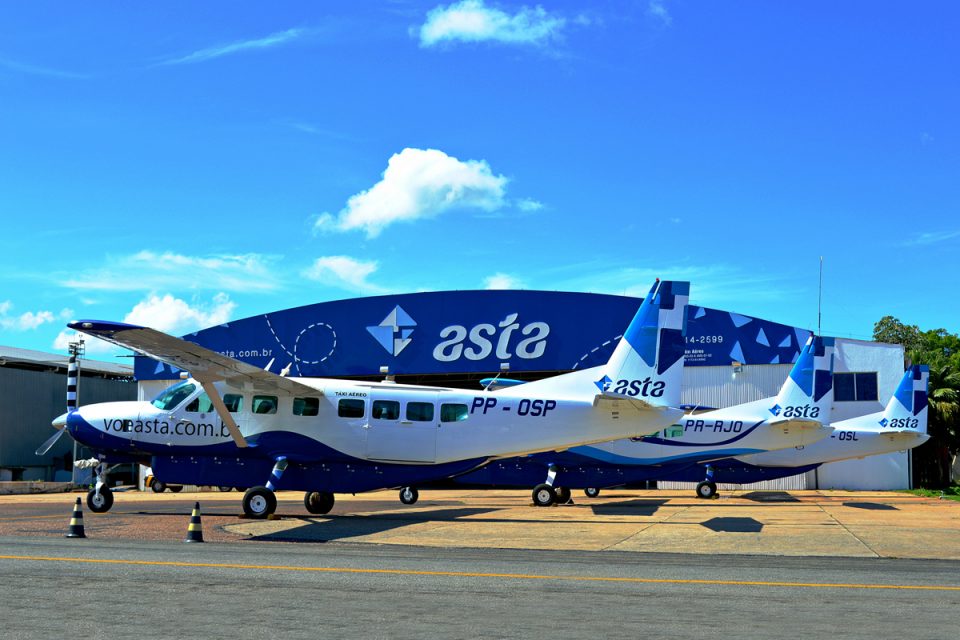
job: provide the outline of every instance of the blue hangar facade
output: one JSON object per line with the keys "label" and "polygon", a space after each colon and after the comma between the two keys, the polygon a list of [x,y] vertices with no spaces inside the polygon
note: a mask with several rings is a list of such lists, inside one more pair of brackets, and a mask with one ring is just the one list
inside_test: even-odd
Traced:
{"label": "blue hangar facade", "polygon": [[[330,301],[249,317],[202,330],[182,337],[233,358],[278,372],[288,366],[290,376],[381,379],[385,368],[399,382],[478,388],[480,380],[500,373],[513,379],[530,380],[605,363],[643,299],[601,294],[516,290],[478,290],[400,294]],[[722,407],[776,395],[811,331],[732,312],[692,305],[688,307],[683,402],[694,405]],[[846,401],[840,394],[833,414],[838,420],[879,410],[903,373],[903,354],[898,346],[838,340],[837,371],[849,373],[854,395]],[[878,469],[853,468],[832,479],[816,472],[778,481],[774,488],[862,488],[893,488],[903,488],[909,484],[909,457],[904,453],[904,459],[885,463]],[[149,399],[180,376],[178,369],[139,355],[133,367],[141,399]]]}

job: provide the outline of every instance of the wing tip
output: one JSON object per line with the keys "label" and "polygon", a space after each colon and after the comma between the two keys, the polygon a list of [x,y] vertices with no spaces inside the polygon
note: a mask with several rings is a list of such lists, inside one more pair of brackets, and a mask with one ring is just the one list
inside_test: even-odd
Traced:
{"label": "wing tip", "polygon": [[87,333],[110,333],[125,330],[142,329],[142,326],[112,321],[86,320],[77,320],[66,323],[68,327],[75,330]]}

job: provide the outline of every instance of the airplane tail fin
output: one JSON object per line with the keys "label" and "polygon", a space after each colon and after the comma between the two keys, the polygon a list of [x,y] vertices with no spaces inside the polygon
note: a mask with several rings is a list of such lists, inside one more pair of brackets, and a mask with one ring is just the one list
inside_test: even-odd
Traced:
{"label": "airplane tail fin", "polygon": [[775,401],[775,405],[768,410],[779,419],[804,419],[829,424],[833,401],[833,375],[835,342],[834,338],[815,336],[810,336]]}
{"label": "airplane tail fin", "polygon": [[927,430],[929,365],[914,365],[906,370],[895,393],[888,403],[880,418],[879,423],[883,432],[910,432],[926,434]]}
{"label": "airplane tail fin", "polygon": [[679,406],[680,399],[686,326],[686,307],[689,296],[689,281],[658,281],[653,286],[616,347],[609,361],[601,369],[602,375],[595,383],[601,394],[607,396],[611,394],[625,396],[656,405]]}

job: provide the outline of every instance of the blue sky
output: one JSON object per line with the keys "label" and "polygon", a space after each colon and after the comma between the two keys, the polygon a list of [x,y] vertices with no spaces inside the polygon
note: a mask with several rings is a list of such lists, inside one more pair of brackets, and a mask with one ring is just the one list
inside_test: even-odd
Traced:
{"label": "blue sky", "polygon": [[697,2],[690,0],[527,4],[478,0],[447,2],[153,3],[0,3],[0,344],[58,352],[73,335],[63,327],[68,319],[97,318],[146,324],[178,334],[237,318],[314,302],[379,293],[505,287],[643,295],[654,277],[690,279],[692,302],[815,329],[819,256],[824,258],[823,327],[826,334],[869,339],[874,322],[887,313],[923,327],[960,331],[960,6],[952,2],[904,3],[884,2]]}

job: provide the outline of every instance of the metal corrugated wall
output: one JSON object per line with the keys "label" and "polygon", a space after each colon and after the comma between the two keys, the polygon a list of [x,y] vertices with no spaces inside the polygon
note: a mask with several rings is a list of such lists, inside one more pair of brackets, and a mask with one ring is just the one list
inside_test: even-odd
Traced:
{"label": "metal corrugated wall", "polygon": [[[72,450],[72,440],[64,436],[52,450],[42,457],[34,455],[36,448],[54,433],[51,422],[58,414],[50,411],[64,412],[66,401],[66,376],[64,372],[40,371],[0,366],[0,468],[23,467],[42,467],[53,468],[55,456],[61,458]],[[79,385],[80,405],[98,402],[135,399],[137,391],[136,383],[93,377],[81,377]]]}
{"label": "metal corrugated wall", "polygon": [[[685,367],[684,372],[684,389],[682,397],[684,403],[689,404],[721,408],[776,396],[787,377],[793,364],[775,365],[743,365],[741,371],[735,372],[732,366],[714,367]],[[717,484],[720,490],[800,490],[814,487],[812,473],[743,485]],[[663,489],[685,490],[694,488],[696,483],[660,481],[657,486]]]}

